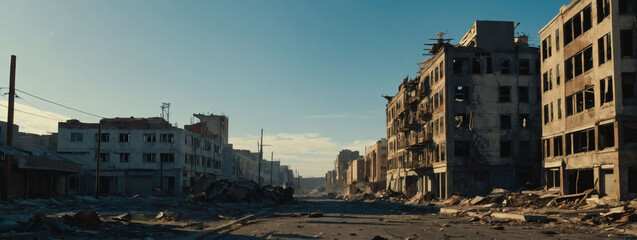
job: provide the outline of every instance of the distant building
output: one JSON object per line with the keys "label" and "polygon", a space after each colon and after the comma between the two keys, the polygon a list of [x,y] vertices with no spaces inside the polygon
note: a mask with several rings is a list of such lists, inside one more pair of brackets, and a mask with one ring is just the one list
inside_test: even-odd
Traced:
{"label": "distant building", "polygon": [[395,96],[389,97],[386,109],[388,152],[387,188],[410,195],[431,192],[440,198],[447,198],[455,194],[471,195],[489,193],[493,187],[516,190],[525,185],[539,186],[541,173],[539,141],[541,134],[541,118],[538,94],[540,70],[538,48],[529,46],[525,36],[514,37],[514,22],[492,21],[476,21],[456,46],[449,44],[447,40],[440,38],[430,51],[431,57],[420,63],[418,75],[412,79],[407,78],[402,81]]}
{"label": "distant building", "polygon": [[622,200],[637,198],[637,122],[637,31],[635,27],[637,8],[636,1],[588,0],[579,0],[560,8],[558,13],[540,32],[542,64],[542,105],[543,109],[542,130],[543,163],[547,188],[560,190],[562,194],[580,193],[589,189],[597,189],[600,195]]}
{"label": "distant building", "polygon": [[347,180],[347,171],[348,167],[352,161],[359,158],[359,152],[357,151],[353,151],[346,149],[344,149],[340,151],[335,160],[335,168],[334,168],[336,176],[336,185],[342,185],[346,184]]}
{"label": "distant building", "polygon": [[373,145],[366,149],[365,158],[365,179],[371,184],[374,191],[384,189],[386,180],[387,162],[387,141],[384,137]]}
{"label": "distant building", "polygon": [[198,118],[201,123],[205,124],[207,128],[211,131],[213,135],[212,137],[217,140],[225,144],[228,144],[228,117],[224,115],[217,115],[209,114],[211,115],[198,114],[194,114],[194,117]]}
{"label": "distant building", "polygon": [[102,135],[98,136],[99,123],[82,123],[76,119],[58,123],[58,153],[63,156],[75,162],[82,164],[84,174],[78,178],[76,189],[82,193],[90,193],[95,191],[96,158],[97,144],[99,138],[101,142],[100,161],[100,192],[108,194],[125,193],[151,193],[154,188],[160,188],[164,191],[178,193],[190,186],[190,178],[195,178],[201,174],[216,176],[222,176],[222,157],[224,149],[222,143],[215,139],[172,126],[162,118],[114,118],[110,119],[102,119]]}

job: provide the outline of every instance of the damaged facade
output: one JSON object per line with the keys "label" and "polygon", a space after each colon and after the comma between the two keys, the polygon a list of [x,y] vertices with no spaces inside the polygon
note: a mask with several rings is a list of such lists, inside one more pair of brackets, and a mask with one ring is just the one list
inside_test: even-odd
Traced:
{"label": "damaged facade", "polygon": [[547,187],[560,190],[564,194],[572,194],[595,188],[600,194],[623,200],[637,197],[637,133],[637,91],[635,77],[637,70],[637,37],[636,24],[637,2],[630,0],[579,0],[561,8],[558,15],[547,24],[540,32],[542,60],[542,83],[543,128],[542,141],[545,176]]}
{"label": "damaged facade", "polygon": [[472,195],[489,193],[493,187],[516,190],[525,185],[539,185],[541,176],[539,140],[541,136],[539,97],[539,59],[538,48],[528,46],[526,37],[514,37],[514,22],[486,21],[476,21],[457,46],[453,46],[443,39],[434,44],[430,52],[433,56],[421,63],[417,78],[403,80],[395,96],[389,98],[386,110],[387,120],[388,164],[386,188],[410,195],[433,192],[438,198],[446,198],[455,194]]}
{"label": "damaged facade", "polygon": [[152,193],[156,187],[163,191],[177,194],[190,185],[190,179],[203,174],[218,176],[222,176],[222,157],[223,151],[222,144],[214,139],[172,126],[162,118],[114,118],[112,119],[102,119],[102,134],[98,137],[98,123],[82,123],[76,120],[70,120],[58,123],[58,153],[75,162],[82,164],[83,173],[76,178],[70,186],[82,194],[95,192],[96,159],[97,139],[101,139],[100,164],[100,192],[107,194],[130,193]]}
{"label": "damaged facade", "polygon": [[374,145],[366,149],[365,156],[365,178],[367,182],[369,182],[374,192],[385,188],[386,175],[387,167],[387,140],[383,138],[377,141]]}

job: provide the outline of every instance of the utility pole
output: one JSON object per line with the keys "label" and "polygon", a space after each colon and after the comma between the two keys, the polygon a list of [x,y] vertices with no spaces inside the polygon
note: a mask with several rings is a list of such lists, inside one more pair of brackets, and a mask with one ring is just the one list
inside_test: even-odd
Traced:
{"label": "utility pole", "polygon": [[[7,132],[7,145],[12,146],[13,131],[14,119],[14,109],[15,87],[16,61],[16,56],[11,54],[10,73],[10,83],[9,98]],[[9,154],[5,154],[5,161],[4,159],[5,166],[4,181],[2,195],[2,199],[7,202],[9,194],[10,179],[11,157]]]}
{"label": "utility pole", "polygon": [[102,120],[100,120],[98,128],[97,151],[96,149],[96,174],[95,197],[99,199],[99,181],[100,175],[101,147],[102,124]]}
{"label": "utility pole", "polygon": [[273,152],[272,150],[271,157],[271,168],[270,185],[273,185]]}
{"label": "utility pole", "polygon": [[259,150],[258,168],[258,186],[260,189],[261,185],[261,162],[263,158],[263,129],[261,129],[261,138]]}

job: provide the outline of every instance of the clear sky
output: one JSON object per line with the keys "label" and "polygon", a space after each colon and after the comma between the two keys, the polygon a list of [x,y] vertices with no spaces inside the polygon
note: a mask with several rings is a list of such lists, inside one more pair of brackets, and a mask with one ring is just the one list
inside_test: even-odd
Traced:
{"label": "clear sky", "polygon": [[[236,147],[256,151],[257,136],[262,127],[266,135],[265,144],[275,145],[264,149],[305,176],[320,176],[333,167],[333,159],[342,147],[364,152],[364,147],[385,136],[385,100],[381,95],[394,95],[402,78],[415,75],[426,43],[436,37],[433,32],[446,32],[455,44],[476,20],[503,20],[521,22],[516,32],[529,34],[532,45],[539,43],[538,31],[556,15],[562,5],[568,4],[571,0],[541,0],[527,1],[493,0],[397,1],[329,0],[264,1],[259,0],[197,1],[84,1],[14,1],[0,0],[0,79],[6,79],[0,87],[8,87],[10,54],[17,55],[17,89],[105,117],[159,117],[161,102],[171,102],[171,121],[180,127],[191,122],[192,113],[226,114],[230,120],[230,140]],[[16,122],[23,130],[38,133],[56,131],[56,122],[67,117],[96,123],[98,118],[71,111],[19,93],[18,108],[48,118],[16,113]],[[0,118],[6,122],[6,108],[0,107]]]}

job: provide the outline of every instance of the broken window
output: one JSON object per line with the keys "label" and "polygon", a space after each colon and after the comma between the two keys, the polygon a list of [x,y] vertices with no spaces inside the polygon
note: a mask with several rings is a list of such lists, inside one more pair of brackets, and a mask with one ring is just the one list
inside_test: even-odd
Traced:
{"label": "broken window", "polygon": [[579,13],[572,18],[573,30],[573,38],[576,39],[582,33],[582,29],[581,14]]}
{"label": "broken window", "polygon": [[622,73],[622,93],[624,104],[625,105],[635,105],[637,102],[635,96],[636,96],[635,81],[635,73]]}
{"label": "broken window", "polygon": [[439,69],[437,66],[434,71],[435,73],[435,81],[436,83],[439,79]]}
{"label": "broken window", "polygon": [[110,154],[108,153],[100,153],[100,162],[110,162]]}
{"label": "broken window", "polygon": [[469,101],[469,87],[465,86],[457,86],[454,93],[454,98],[456,102],[460,102]]}
{"label": "broken window", "polygon": [[554,156],[562,156],[563,154],[562,136],[558,136],[553,138],[553,144]]}
{"label": "broken window", "polygon": [[175,159],[175,157],[174,153],[161,153],[160,156],[160,161],[163,163],[174,163]]}
{"label": "broken window", "polygon": [[566,143],[565,145],[566,149],[565,148],[566,152],[566,155],[568,155],[572,154],[572,144],[571,137],[573,137],[569,134],[567,134],[565,139]]}
{"label": "broken window", "polygon": [[560,169],[558,168],[547,168],[546,171],[546,176],[547,188],[559,188],[561,184]]}
{"label": "broken window", "polygon": [[128,163],[130,160],[130,153],[119,153],[120,163]]}
{"label": "broken window", "polygon": [[568,20],[563,24],[564,38],[564,46],[565,46],[572,41],[572,20]]}
{"label": "broken window", "polygon": [[562,117],[562,107],[561,98],[557,100],[557,111],[558,119],[561,119]]}
{"label": "broken window", "polygon": [[528,102],[529,100],[528,87],[518,87],[518,101],[521,102]]}
{"label": "broken window", "polygon": [[575,77],[581,75],[583,71],[582,64],[582,52],[580,52],[575,55],[573,60],[574,68],[574,75]]}
{"label": "broken window", "polygon": [[588,47],[569,58],[565,62],[565,68],[566,82],[573,78],[580,75],[585,72],[593,68],[592,46],[588,46]]}
{"label": "broken window", "polygon": [[545,92],[549,90],[548,73],[549,72],[545,72],[544,74],[543,72],[543,92]]}
{"label": "broken window", "polygon": [[511,115],[509,114],[504,114],[500,115],[500,125],[501,129],[510,129],[511,127]]}
{"label": "broken window", "polygon": [[599,150],[615,146],[614,127],[614,123],[610,123],[610,124],[603,125],[599,125],[598,128],[598,132]]}
{"label": "broken window", "polygon": [[510,68],[510,60],[506,59],[507,60],[501,60],[500,67],[500,73],[503,74],[509,74],[511,73]]}
{"label": "broken window", "polygon": [[[572,143],[573,153],[575,154],[583,152],[594,151],[595,149],[595,136],[594,129],[589,129],[580,131],[570,133],[566,135],[567,141],[567,147],[568,149],[568,140],[571,139]],[[570,152],[567,149],[567,154]]]}
{"label": "broken window", "polygon": [[530,73],[530,60],[528,59],[520,59],[519,62],[519,74],[524,75],[529,75]]}
{"label": "broken window", "polygon": [[454,120],[454,125],[458,130],[458,128],[467,127],[469,122],[468,115],[466,114],[459,113],[455,115]]}
{"label": "broken window", "polygon": [[570,19],[565,22],[563,26],[564,32],[564,45],[569,44],[572,40],[576,38],[588,30],[592,27],[591,11],[590,4],[580,12],[576,14]]}
{"label": "broken window", "polygon": [[480,62],[482,61],[478,58],[473,58],[472,65],[472,72],[475,74],[480,74],[481,72],[481,67]]}
{"label": "broken window", "polygon": [[70,133],[70,142],[82,142],[83,140],[83,134],[81,133]]}
{"label": "broken window", "polygon": [[119,142],[130,142],[130,134],[128,133],[120,133],[119,136]]}
{"label": "broken window", "polygon": [[634,56],[633,49],[633,33],[632,29],[629,29],[625,30],[620,30],[620,38],[621,56],[624,57],[632,57]]}
{"label": "broken window", "polygon": [[620,0],[619,3],[619,13],[622,14],[633,14],[637,13],[637,1],[635,0]]}
{"label": "broken window", "polygon": [[522,128],[526,128],[528,125],[529,114],[521,114],[519,115],[519,119],[520,127]]}
{"label": "broken window", "polygon": [[544,124],[548,124],[549,120],[549,105],[547,104],[545,105],[544,106]]}
{"label": "broken window", "polygon": [[598,40],[598,61],[599,65],[601,65],[607,61],[612,59],[610,36],[610,34],[606,34],[606,35],[599,39]]}
{"label": "broken window", "polygon": [[598,23],[602,22],[605,18],[609,16],[611,10],[609,0],[597,0],[597,21]]}
{"label": "broken window", "polygon": [[511,100],[511,98],[510,87],[504,86],[500,86],[499,89],[499,102],[510,102]]}
{"label": "broken window", "polygon": [[583,92],[579,92],[575,94],[575,104],[576,108],[575,108],[577,113],[582,112],[584,109],[584,96]]}
{"label": "broken window", "polygon": [[584,50],[583,54],[584,72],[588,71],[588,70],[592,69],[593,65],[593,51],[592,46],[590,46]]}
{"label": "broken window", "polygon": [[143,134],[144,142],[156,142],[156,134]]}
{"label": "broken window", "polygon": [[434,108],[437,108],[438,106],[438,93],[434,94]]}
{"label": "broken window", "polygon": [[542,140],[543,153],[543,157],[545,158],[549,158],[551,156],[550,145],[550,139],[544,139],[546,140]]}
{"label": "broken window", "polygon": [[156,154],[154,153],[143,153],[142,155],[142,159],[144,163],[155,163],[156,161]]}
{"label": "broken window", "polygon": [[440,90],[438,95],[439,97],[440,106],[442,106],[444,104],[443,91],[444,90]]}
{"label": "broken window", "polygon": [[588,30],[592,27],[592,24],[591,7],[589,6],[582,11],[582,29],[583,27],[582,33],[586,32]]}
{"label": "broken window", "polygon": [[443,73],[444,71],[443,65],[444,65],[443,63],[445,62],[440,62],[439,69],[440,69],[439,71],[440,79],[442,79],[444,75]]}
{"label": "broken window", "polygon": [[500,141],[500,156],[503,157],[511,157],[511,150],[512,148],[511,141]]}
{"label": "broken window", "polygon": [[564,61],[565,70],[565,81],[567,82],[573,78],[574,77],[573,70],[573,58],[569,58]]}
{"label": "broken window", "polygon": [[606,102],[612,102],[613,100],[613,90],[612,75],[608,77],[600,80],[600,106],[604,104]]}
{"label": "broken window", "polygon": [[552,122],[554,119],[553,101],[552,103],[551,101],[550,106],[550,121]]}
{"label": "broken window", "polygon": [[560,48],[559,35],[560,37],[559,32],[559,28],[555,30],[555,44],[556,52],[559,51]]}
{"label": "broken window", "polygon": [[548,37],[542,41],[542,58],[543,60],[549,57],[550,55],[550,47],[548,46],[550,41],[550,36]]}

